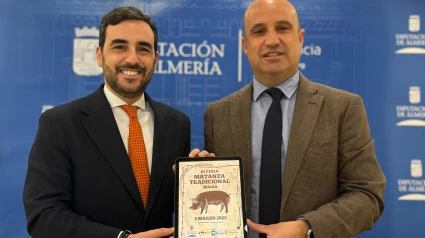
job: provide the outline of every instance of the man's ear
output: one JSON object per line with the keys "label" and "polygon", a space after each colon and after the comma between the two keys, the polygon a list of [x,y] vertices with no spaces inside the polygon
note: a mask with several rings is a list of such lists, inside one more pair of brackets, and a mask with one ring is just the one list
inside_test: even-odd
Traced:
{"label": "man's ear", "polygon": [[159,53],[157,50],[155,53],[154,69],[155,71],[156,69],[156,68],[158,61],[159,57]]}
{"label": "man's ear", "polygon": [[302,46],[304,41],[305,30],[304,29],[300,29],[299,34],[299,40],[301,44]]}
{"label": "man's ear", "polygon": [[96,49],[96,55],[97,63],[99,67],[103,67],[102,52],[102,51],[99,46]]}
{"label": "man's ear", "polygon": [[244,36],[241,38],[242,46],[243,50],[246,55],[247,55],[247,40]]}

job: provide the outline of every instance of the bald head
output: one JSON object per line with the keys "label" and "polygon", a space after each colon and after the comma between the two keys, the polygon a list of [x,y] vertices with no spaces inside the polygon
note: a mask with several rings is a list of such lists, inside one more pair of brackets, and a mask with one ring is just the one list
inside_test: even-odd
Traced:
{"label": "bald head", "polygon": [[267,15],[267,11],[278,11],[285,10],[285,12],[289,14],[288,18],[289,17],[293,19],[295,26],[293,26],[299,30],[300,30],[300,25],[298,16],[297,12],[295,8],[289,1],[285,0],[255,0],[248,8],[245,13],[244,16],[244,32],[250,31],[248,30],[250,29],[246,29],[247,23],[247,21],[249,21],[255,17],[256,17],[261,13],[266,13]]}
{"label": "bald head", "polygon": [[247,56],[256,79],[268,87],[273,87],[287,79],[297,72],[301,53],[301,49],[304,41],[304,30],[300,29],[300,26],[296,10],[292,4],[285,0],[256,0],[248,8],[244,16],[244,37],[241,39],[244,52]]}

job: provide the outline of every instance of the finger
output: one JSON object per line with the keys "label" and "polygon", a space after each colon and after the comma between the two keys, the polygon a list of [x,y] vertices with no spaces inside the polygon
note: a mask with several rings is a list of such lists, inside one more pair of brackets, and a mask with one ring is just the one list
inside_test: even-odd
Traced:
{"label": "finger", "polygon": [[170,228],[161,228],[148,231],[150,237],[161,237],[173,235],[174,231],[174,228],[172,227]]}
{"label": "finger", "polygon": [[204,150],[198,154],[198,157],[209,157],[209,152],[205,150]]}
{"label": "finger", "polygon": [[256,232],[261,233],[267,234],[268,228],[268,226],[267,225],[259,224],[253,222],[249,219],[247,219],[247,224],[250,229]]}
{"label": "finger", "polygon": [[174,227],[170,227],[172,228],[161,228],[161,229],[163,233],[162,232],[161,237],[173,235],[174,231]]}
{"label": "finger", "polygon": [[210,156],[211,157],[215,157],[215,154],[214,153],[210,153],[209,157]]}
{"label": "finger", "polygon": [[175,174],[175,167],[177,166],[173,165],[172,168]]}
{"label": "finger", "polygon": [[197,157],[200,152],[201,151],[197,148],[193,149],[189,154],[189,157]]}

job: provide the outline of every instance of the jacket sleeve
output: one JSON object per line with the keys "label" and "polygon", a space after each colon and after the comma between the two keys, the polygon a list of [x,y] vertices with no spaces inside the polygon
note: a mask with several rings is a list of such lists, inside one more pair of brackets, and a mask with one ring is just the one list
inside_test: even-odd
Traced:
{"label": "jacket sleeve", "polygon": [[72,195],[73,186],[72,182],[73,166],[67,144],[72,143],[65,135],[63,127],[55,117],[54,113],[48,110],[40,117],[39,124],[39,128],[29,156],[27,174],[24,187],[23,196],[23,200],[27,221],[27,228],[28,232],[32,237],[39,238],[61,237],[100,238],[116,238],[120,232],[119,229],[98,223],[92,221],[86,217],[75,213],[72,209],[73,193]]}
{"label": "jacket sleeve", "polygon": [[370,136],[370,131],[364,106],[360,97],[356,95],[349,102],[342,120],[339,125],[338,140],[338,181],[339,185],[338,198],[329,203],[323,205],[315,210],[302,215],[308,220],[312,228],[315,237],[320,238],[324,237],[328,238],[335,237],[351,237],[363,231],[371,228],[382,214],[384,207],[383,193],[386,183],[385,177],[381,170],[376,158],[374,148],[374,143]]}
{"label": "jacket sleeve", "polygon": [[212,135],[213,129],[212,127],[213,125],[211,117],[211,105],[209,104],[204,115],[204,150],[208,151],[209,153],[213,153],[215,152],[213,146],[213,133]]}

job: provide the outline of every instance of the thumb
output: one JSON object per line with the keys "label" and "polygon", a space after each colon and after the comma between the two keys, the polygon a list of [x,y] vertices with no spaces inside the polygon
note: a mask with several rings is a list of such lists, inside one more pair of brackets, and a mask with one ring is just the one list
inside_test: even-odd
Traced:
{"label": "thumb", "polygon": [[267,225],[259,224],[253,222],[249,219],[247,219],[247,224],[250,229],[258,233],[262,233],[267,234],[268,228],[268,226]]}
{"label": "thumb", "polygon": [[146,233],[146,237],[167,237],[173,234],[174,230],[174,228],[172,227],[170,228],[162,228],[151,230],[147,232]]}
{"label": "thumb", "polygon": [[161,228],[160,231],[161,231],[160,233],[160,237],[169,236],[173,234],[174,232],[174,227],[170,227],[172,228]]}

